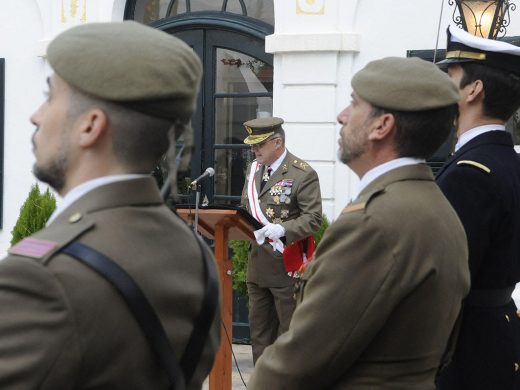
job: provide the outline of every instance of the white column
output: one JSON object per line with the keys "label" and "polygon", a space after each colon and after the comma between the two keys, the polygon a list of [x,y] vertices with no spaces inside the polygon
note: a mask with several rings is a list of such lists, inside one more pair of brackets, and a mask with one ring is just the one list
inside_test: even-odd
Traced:
{"label": "white column", "polygon": [[293,153],[306,160],[316,169],[320,178],[324,212],[331,219],[335,218],[347,202],[353,186],[357,185],[357,179],[347,167],[337,161],[337,156],[339,127],[336,122],[336,117],[346,99],[343,95],[348,96],[350,76],[348,69],[352,69],[352,58],[359,50],[360,37],[351,28],[354,18],[357,1],[345,0],[296,0],[294,1],[275,1],[275,33],[266,38],[266,51],[274,54],[274,115],[284,118],[288,147]]}

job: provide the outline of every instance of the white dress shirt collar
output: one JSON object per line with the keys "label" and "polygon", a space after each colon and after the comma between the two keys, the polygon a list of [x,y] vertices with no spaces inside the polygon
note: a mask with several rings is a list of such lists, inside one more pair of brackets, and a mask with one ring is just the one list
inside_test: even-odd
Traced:
{"label": "white dress shirt collar", "polygon": [[377,178],[391,170],[404,166],[425,163],[424,159],[405,157],[399,158],[389,161],[374,168],[365,173],[365,174],[361,179],[358,190],[352,198],[353,200],[357,198],[362,191],[371,183]]}
{"label": "white dress shirt collar", "polygon": [[47,226],[54,220],[68,207],[74,202],[89,192],[98,187],[119,181],[130,180],[138,178],[149,177],[149,175],[139,174],[125,174],[121,175],[117,175],[105,176],[87,181],[75,187],[68,192],[54,211],[47,222]]}
{"label": "white dress shirt collar", "polygon": [[505,125],[501,124],[493,124],[489,125],[485,125],[476,127],[469,130],[463,133],[459,138],[455,146],[455,152],[459,150],[461,147],[474,138],[484,133],[497,130],[505,131]]}
{"label": "white dress shirt collar", "polygon": [[272,173],[276,172],[276,171],[280,166],[287,155],[287,149],[285,149],[281,156],[271,164],[266,166],[271,168],[272,169]]}

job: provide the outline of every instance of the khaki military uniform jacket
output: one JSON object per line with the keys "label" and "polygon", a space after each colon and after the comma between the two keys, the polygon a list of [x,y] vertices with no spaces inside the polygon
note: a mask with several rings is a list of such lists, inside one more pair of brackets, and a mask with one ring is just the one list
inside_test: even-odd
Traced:
{"label": "khaki military uniform jacket", "polygon": [[[151,177],[113,183],[96,188],[72,204],[47,227],[33,237],[56,244],[47,253],[33,256],[10,255],[0,263],[0,388],[12,390],[105,389],[129,389],[156,390],[168,388],[167,376],[158,365],[142,332],[126,305],[112,285],[90,268],[66,255],[57,253],[62,246],[74,240],[90,246],[110,257],[127,271],[139,285],[159,316],[176,353],[182,354],[192,330],[194,321],[200,310],[204,289],[203,265],[200,249],[188,227],[163,204],[155,182]],[[209,373],[219,341],[219,319],[217,315],[200,361],[189,389],[200,389],[204,379]]]}
{"label": "khaki military uniform jacket", "polygon": [[[320,188],[317,173],[304,161],[288,152],[280,167],[274,172],[261,191],[259,186],[262,181],[262,169],[258,170],[255,176],[255,181],[261,210],[270,222],[282,224],[286,232],[285,236],[286,244],[290,244],[311,235],[318,230],[322,219],[322,208]],[[266,243],[259,245],[253,240],[249,259],[247,280],[257,284],[261,287],[280,287],[289,285],[293,283],[292,278],[288,277],[283,264],[281,252],[273,252],[273,247]],[[251,213],[247,191],[250,167],[248,167],[241,203]]]}
{"label": "khaki military uniform jacket", "polygon": [[279,337],[275,343],[266,349],[257,364],[248,386],[249,390],[334,389],[365,390],[383,389],[404,390],[434,390],[434,378],[463,299],[470,287],[465,233],[455,213],[434,182],[430,169],[425,165],[413,165],[394,169],[379,177],[366,188],[354,202],[346,207],[336,221],[328,228],[317,250],[316,257],[305,270],[298,295],[298,304],[288,331]]}

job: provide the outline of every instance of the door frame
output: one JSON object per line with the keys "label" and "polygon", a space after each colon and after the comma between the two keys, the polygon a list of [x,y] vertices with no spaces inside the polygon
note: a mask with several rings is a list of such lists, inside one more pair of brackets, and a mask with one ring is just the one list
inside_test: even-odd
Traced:
{"label": "door frame", "polygon": [[[251,53],[251,47],[248,41],[252,39],[261,44],[265,41],[265,36],[273,33],[273,26],[259,20],[236,14],[208,11],[203,12],[191,12],[153,22],[150,26],[182,38],[190,38],[186,41],[191,45],[202,60],[204,72],[211,72],[210,77],[204,77],[204,81],[199,94],[193,125],[195,147],[191,163],[191,177],[195,178],[205,170],[207,166],[212,166],[215,159],[215,143],[215,100],[217,94],[215,90],[216,57],[216,48],[225,48],[251,55],[272,66],[273,62],[273,55],[264,51]],[[213,203],[215,187],[213,181],[204,183],[204,193]],[[236,148],[247,148],[241,145]]]}

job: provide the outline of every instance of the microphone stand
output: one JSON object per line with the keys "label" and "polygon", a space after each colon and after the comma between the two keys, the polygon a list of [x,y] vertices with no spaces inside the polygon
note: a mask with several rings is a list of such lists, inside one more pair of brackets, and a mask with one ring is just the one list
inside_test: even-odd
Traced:
{"label": "microphone stand", "polygon": [[195,182],[191,185],[191,189],[196,191],[195,210],[194,227],[193,227],[196,234],[199,234],[198,229],[199,209],[200,196],[201,190],[201,186],[196,182]]}

